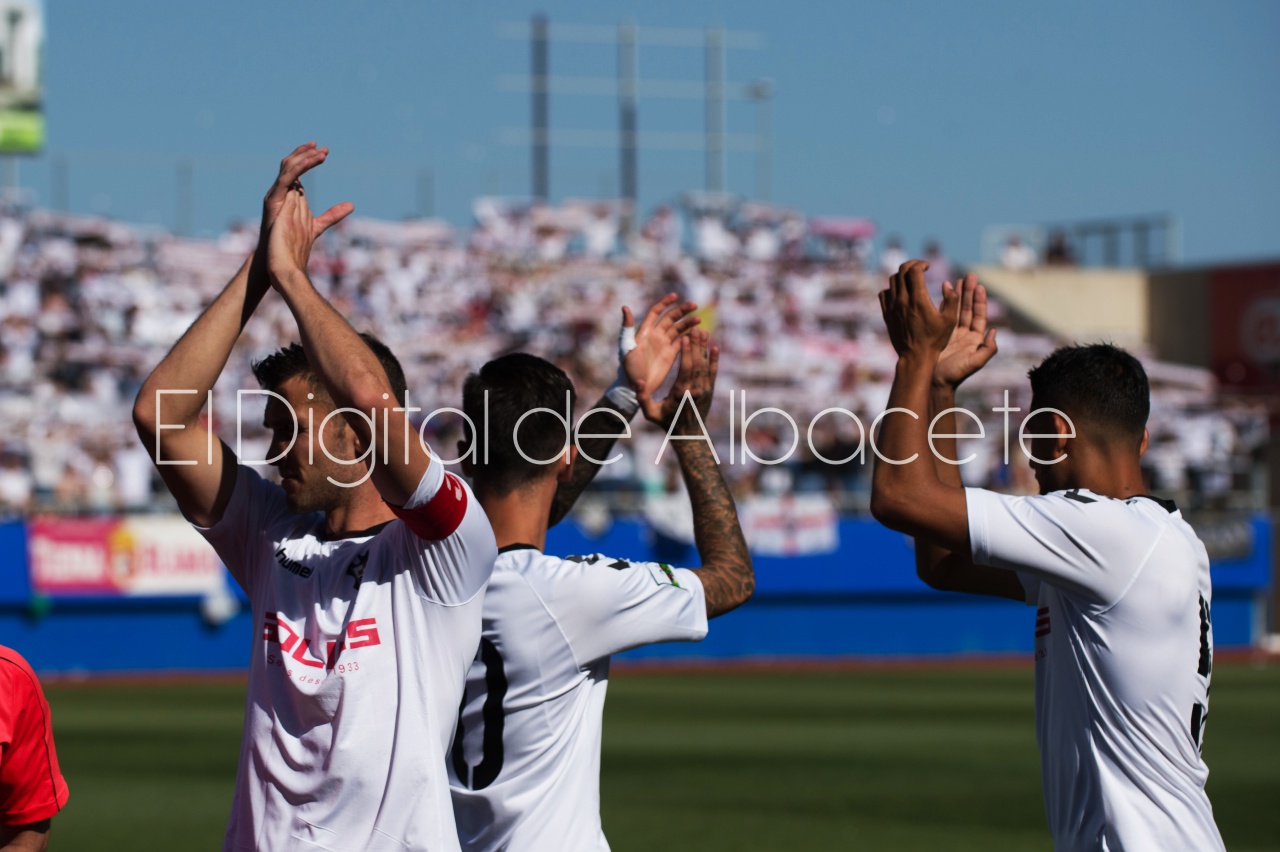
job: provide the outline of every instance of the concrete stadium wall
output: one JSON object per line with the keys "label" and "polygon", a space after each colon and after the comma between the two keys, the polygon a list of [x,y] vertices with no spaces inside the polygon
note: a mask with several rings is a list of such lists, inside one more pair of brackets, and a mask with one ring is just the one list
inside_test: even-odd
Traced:
{"label": "concrete stadium wall", "polygon": [[1149,340],[1148,276],[1145,270],[1062,267],[1041,267],[1023,271],[994,266],[978,266],[972,270],[993,295],[1036,327],[1065,340],[1084,342],[1107,341],[1123,346],[1143,344]]}

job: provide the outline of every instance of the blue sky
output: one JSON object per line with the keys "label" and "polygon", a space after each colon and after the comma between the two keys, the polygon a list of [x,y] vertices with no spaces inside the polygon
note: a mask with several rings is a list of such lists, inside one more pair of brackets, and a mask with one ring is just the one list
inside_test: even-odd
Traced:
{"label": "blue sky", "polygon": [[[727,76],[732,82],[768,77],[775,82],[774,199],[812,214],[869,216],[915,251],[926,237],[938,237],[955,258],[974,259],[984,227],[1169,211],[1182,221],[1184,258],[1191,263],[1280,256],[1280,2],[1014,2],[1010,0],[898,0],[884,3],[634,2],[449,3],[396,0],[225,0],[215,3],[162,0],[46,0],[47,153],[20,164],[20,180],[44,204],[51,203],[51,154],[67,158],[71,209],[169,226],[176,224],[175,174],[179,160],[193,162],[196,231],[213,233],[235,217],[253,217],[281,155],[312,137],[333,150],[313,190],[322,204],[351,199],[364,214],[395,219],[416,211],[420,168],[434,173],[436,212],[460,224],[468,221],[470,199],[483,193],[527,194],[530,152],[502,142],[501,130],[528,124],[528,96],[501,90],[497,78],[528,70],[527,44],[498,38],[498,25],[544,11],[555,22],[608,25],[630,18],[643,27],[725,27],[763,34],[763,49],[730,51]],[[555,198],[617,190],[615,150],[565,149],[552,152],[552,191]],[[646,207],[704,183],[703,155],[692,150],[641,152],[641,201]],[[560,128],[612,130],[618,122],[613,98],[565,95],[551,100],[552,124]],[[701,80],[704,59],[698,50],[646,46],[640,56],[641,78]],[[552,74],[610,77],[617,61],[606,45],[552,45]],[[704,127],[701,101],[641,100],[641,129],[698,132]],[[728,188],[750,195],[756,186],[752,153],[729,155]],[[751,105],[738,100],[729,106],[729,132],[752,133],[756,124]]]}

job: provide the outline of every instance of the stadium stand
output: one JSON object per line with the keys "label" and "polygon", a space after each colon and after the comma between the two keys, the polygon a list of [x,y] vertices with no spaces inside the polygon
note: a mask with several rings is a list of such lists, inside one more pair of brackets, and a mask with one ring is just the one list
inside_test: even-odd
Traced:
{"label": "stadium stand", "polygon": [[[465,235],[438,221],[351,220],[315,251],[311,272],[333,303],[358,327],[373,331],[403,355],[413,404],[427,411],[457,404],[462,378],[476,365],[501,352],[525,348],[566,368],[588,401],[612,381],[612,347],[621,304],[642,305],[665,291],[677,290],[702,305],[703,325],[724,347],[722,387],[738,391],[735,430],[739,446],[727,473],[738,495],[827,494],[836,510],[865,509],[871,450],[842,465],[821,461],[848,457],[885,403],[894,361],[875,297],[882,284],[869,250],[875,227],[864,220],[807,220],[795,211],[747,204],[715,217],[702,211],[687,230],[670,208],[662,207],[628,238],[620,232],[625,211],[615,204],[571,200],[556,208],[480,198],[474,205],[476,226]],[[0,220],[0,429],[0,507],[5,513],[172,510],[147,457],[128,429],[129,406],[143,376],[229,278],[256,241],[254,230],[237,224],[216,239],[184,239],[160,230],[42,210],[8,211]],[[1153,379],[1152,450],[1147,457],[1155,486],[1195,505],[1256,507],[1260,486],[1251,476],[1266,443],[1266,416],[1259,406],[1220,397],[1209,372],[1143,358]],[[295,332],[282,302],[269,298],[251,322],[214,395],[212,415],[223,439],[235,442],[238,405],[246,458],[261,458],[265,449],[258,395],[239,399],[236,390],[256,388],[247,363]],[[1059,342],[1050,334],[1003,328],[998,360],[969,386],[961,403],[981,416],[987,436],[1002,434],[1005,389],[1011,405],[1027,409],[1026,371]],[[620,446],[625,458],[602,473],[599,489],[624,510],[679,486],[670,454],[654,466],[662,436],[641,431]],[[1034,487],[1016,446],[1017,413],[1009,430],[1013,465],[1003,465],[997,441],[973,442],[977,458],[962,469],[967,483],[1023,492]],[[457,436],[456,417],[433,417],[423,434],[447,456]],[[742,445],[742,420],[765,407],[781,409],[798,424],[798,446],[782,465],[760,463],[785,455],[796,431],[777,412],[751,419]],[[711,428],[728,456],[729,406],[718,406]],[[839,413],[816,414],[839,405],[859,419]]]}

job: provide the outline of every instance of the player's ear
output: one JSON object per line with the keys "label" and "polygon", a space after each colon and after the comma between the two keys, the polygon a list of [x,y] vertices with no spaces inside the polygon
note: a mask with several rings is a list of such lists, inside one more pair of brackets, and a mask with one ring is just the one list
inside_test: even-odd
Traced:
{"label": "player's ear", "polygon": [[1139,448],[1139,456],[1144,455],[1148,448],[1149,444],[1149,430],[1144,428],[1142,437]]}
{"label": "player's ear", "polygon": [[1068,455],[1071,441],[1078,436],[1073,423],[1063,414],[1053,409],[1049,413],[1052,423],[1051,458],[1056,459]]}
{"label": "player's ear", "polygon": [[460,461],[460,467],[463,475],[470,479],[474,479],[474,467],[472,463],[472,455],[471,450],[466,441],[461,439],[456,443]]}
{"label": "player's ear", "polygon": [[557,473],[557,482],[564,483],[570,481],[572,474],[572,469],[578,453],[577,445],[571,445],[564,457],[564,463]]}

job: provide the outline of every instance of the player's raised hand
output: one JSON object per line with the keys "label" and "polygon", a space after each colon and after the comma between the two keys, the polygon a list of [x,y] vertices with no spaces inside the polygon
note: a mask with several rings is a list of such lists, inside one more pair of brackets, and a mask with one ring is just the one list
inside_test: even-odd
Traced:
{"label": "player's raised hand", "polygon": [[297,271],[305,272],[315,238],[313,218],[301,188],[297,187],[287,192],[271,230],[268,247],[268,264],[273,280],[277,284],[288,275]]}
{"label": "player's raised hand", "polygon": [[[694,408],[704,421],[711,405],[718,368],[719,348],[711,344],[709,335],[700,330],[693,330],[679,338],[680,352],[680,363],[675,381],[667,396],[661,400],[654,400],[647,386],[642,383],[637,388],[637,396],[646,419],[667,431],[674,426],[699,431],[698,418],[694,413]],[[687,395],[692,404],[682,403]]]}
{"label": "player's raised hand", "polygon": [[[978,283],[975,275],[969,273],[959,284],[960,305],[957,324],[952,331],[948,344],[941,354],[934,371],[934,382],[956,388],[971,375],[983,367],[997,353],[996,328],[988,328],[988,307],[985,287]],[[953,287],[948,281],[944,286],[944,294]]]}
{"label": "player's raised hand", "polygon": [[[326,147],[316,147],[316,142],[312,141],[299,146],[282,160],[277,177],[264,197],[262,218],[260,230],[260,245],[268,245],[271,228],[278,216],[288,194],[298,183],[302,175],[324,162],[330,150]],[[330,208],[313,222],[316,236],[351,213],[355,207],[347,201]]]}
{"label": "player's raised hand", "polygon": [[678,295],[672,292],[650,307],[638,329],[629,306],[622,307],[623,321],[619,344],[621,365],[627,382],[634,390],[641,383],[655,391],[665,381],[681,350],[680,339],[698,325],[701,319],[691,314],[698,309],[695,302],[678,303]]}
{"label": "player's raised hand", "polygon": [[929,296],[923,273],[930,267],[925,261],[913,260],[902,264],[898,272],[890,277],[890,287],[879,295],[882,311],[892,344],[899,356],[936,357],[945,349],[958,320],[960,299],[954,288],[944,288],[941,310],[935,306]]}

